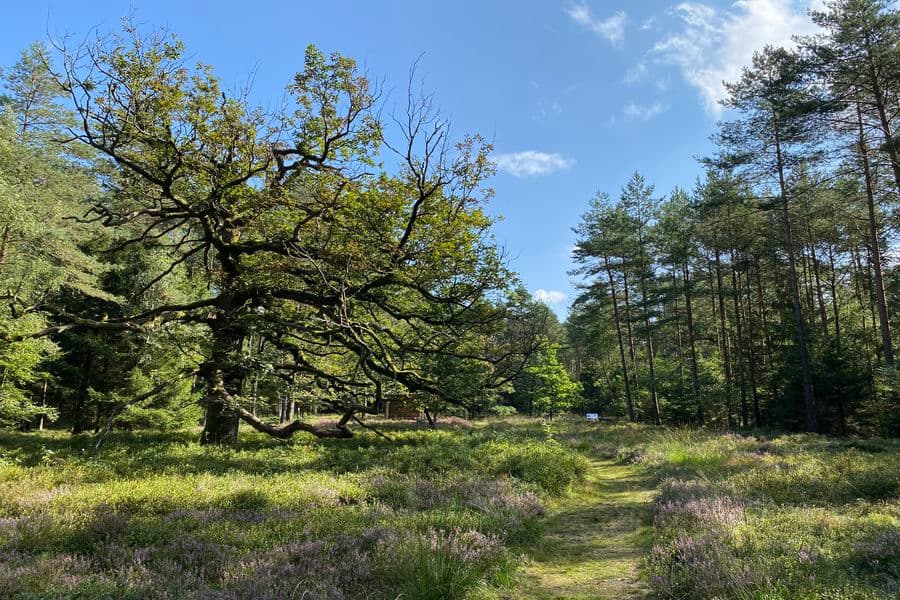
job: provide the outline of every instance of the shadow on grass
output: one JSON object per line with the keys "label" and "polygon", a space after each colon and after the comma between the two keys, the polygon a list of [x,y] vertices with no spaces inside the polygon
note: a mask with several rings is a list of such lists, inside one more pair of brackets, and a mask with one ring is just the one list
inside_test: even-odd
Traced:
{"label": "shadow on grass", "polygon": [[299,435],[289,440],[279,440],[254,432],[242,432],[240,442],[232,447],[203,447],[198,444],[199,430],[168,432],[115,432],[108,437],[99,452],[93,452],[94,437],[90,433],[74,436],[62,431],[24,432],[0,431],[0,461],[26,468],[72,465],[84,470],[92,481],[160,475],[240,474],[255,475],[295,474],[306,472],[352,473],[388,466],[398,471],[439,472],[449,467],[460,467],[471,450],[489,436],[483,433],[468,435],[464,428],[443,427],[433,430],[416,423],[398,422],[381,422],[378,427],[392,437],[390,441],[367,431],[360,431],[355,437],[344,440],[323,440]]}

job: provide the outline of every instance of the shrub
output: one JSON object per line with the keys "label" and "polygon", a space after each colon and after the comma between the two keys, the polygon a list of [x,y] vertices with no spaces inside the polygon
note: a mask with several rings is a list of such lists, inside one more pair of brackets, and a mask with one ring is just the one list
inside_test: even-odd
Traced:
{"label": "shrub", "polygon": [[714,535],[680,535],[671,541],[654,546],[648,559],[654,587],[666,597],[677,598],[710,598],[733,597],[748,594],[756,586],[748,566],[738,561],[731,550]]}
{"label": "shrub", "polygon": [[853,549],[855,561],[860,567],[876,572],[882,572],[895,579],[900,580],[900,527],[887,530],[882,530],[855,545]]}
{"label": "shrub", "polygon": [[385,577],[404,598],[415,598],[419,600],[441,600],[463,598],[477,585],[486,580],[498,581],[511,570],[512,564],[499,539],[474,531],[429,529],[422,533],[396,535],[386,540],[380,550],[380,568],[384,571]]}
{"label": "shrub", "polygon": [[744,506],[737,500],[727,495],[715,493],[709,486],[701,482],[669,479],[663,482],[658,495],[653,504],[654,523],[659,527],[667,528],[692,528],[696,527],[707,530],[720,529],[742,522],[744,515]]}
{"label": "shrub", "polygon": [[543,442],[534,441],[526,442],[492,441],[477,447],[477,460],[484,468],[486,472],[495,475],[507,475],[537,486],[546,492],[553,494],[562,493],[575,481],[583,477],[588,468],[588,461],[582,456],[549,439]]}
{"label": "shrub", "polygon": [[517,410],[514,406],[502,405],[496,405],[491,407],[489,411],[492,414],[499,417],[507,417],[512,416],[517,414]]}
{"label": "shrub", "polygon": [[854,449],[812,452],[808,450],[794,447],[796,442],[785,440],[785,444],[794,451],[787,456],[766,459],[762,468],[748,470],[735,478],[736,485],[744,488],[753,496],[783,504],[844,504],[861,500],[877,501],[895,498],[900,494],[900,454],[871,454]]}
{"label": "shrub", "polygon": [[35,598],[39,597],[54,598],[69,598],[79,596],[72,591],[87,584],[98,584],[100,577],[92,574],[92,566],[89,560],[78,555],[60,554],[53,556],[38,556],[11,551],[0,551],[0,598]]}
{"label": "shrub", "polygon": [[355,536],[343,535],[327,540],[289,543],[242,559],[232,565],[226,574],[224,584],[228,594],[222,594],[223,598],[254,600],[277,600],[282,598],[339,599],[362,597],[367,589],[373,587],[373,551],[384,535],[383,530],[372,529]]}

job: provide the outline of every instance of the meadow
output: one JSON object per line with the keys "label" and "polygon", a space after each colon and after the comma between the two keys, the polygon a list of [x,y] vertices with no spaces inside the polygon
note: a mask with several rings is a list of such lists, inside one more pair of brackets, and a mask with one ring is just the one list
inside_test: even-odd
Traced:
{"label": "meadow", "polygon": [[0,433],[0,598],[596,598],[889,598],[900,593],[900,445],[896,440],[841,440],[809,435],[740,435],[558,419],[548,423],[526,418],[497,418],[473,423],[452,419],[434,431],[411,423],[383,423],[391,441],[366,432],[350,440],[322,440],[300,437],[284,443],[246,433],[236,448],[199,447],[196,431],[112,433],[99,453],[89,451],[91,438],[60,433]]}

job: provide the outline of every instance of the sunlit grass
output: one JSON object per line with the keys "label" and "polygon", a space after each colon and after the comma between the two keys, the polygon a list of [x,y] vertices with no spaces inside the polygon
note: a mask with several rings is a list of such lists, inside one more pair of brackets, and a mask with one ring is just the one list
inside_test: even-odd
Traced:
{"label": "sunlit grass", "polygon": [[346,441],[325,441],[300,437],[285,443],[248,433],[237,448],[200,448],[194,431],[171,434],[122,433],[111,436],[98,454],[91,451],[90,438],[73,438],[56,433],[0,434],[0,597],[152,597],[156,596],[237,598],[280,597],[460,597],[506,585],[515,569],[515,556],[538,538],[546,500],[565,491],[584,471],[585,459],[546,436],[541,427],[457,427],[431,431],[410,425],[385,423],[392,442],[368,433]]}
{"label": "sunlit grass", "polygon": [[410,424],[383,423],[391,442],[367,432],[346,442],[299,437],[283,443],[249,432],[236,448],[201,448],[194,432],[112,434],[98,454],[91,451],[91,438],[56,433],[0,433],[0,598],[286,597],[451,598],[546,598],[641,597],[647,593],[674,598],[885,598],[900,594],[900,442],[887,440],[838,440],[806,435],[745,436],[627,424],[595,424],[564,418],[547,424],[520,416],[430,430]]}
{"label": "sunlit grass", "polygon": [[788,435],[762,438],[683,431],[656,434],[633,459],[664,478],[660,494],[653,507],[654,545],[647,561],[654,588],[663,597],[782,598],[895,598],[900,591],[900,473],[900,442],[884,440],[851,441],[804,435]]}

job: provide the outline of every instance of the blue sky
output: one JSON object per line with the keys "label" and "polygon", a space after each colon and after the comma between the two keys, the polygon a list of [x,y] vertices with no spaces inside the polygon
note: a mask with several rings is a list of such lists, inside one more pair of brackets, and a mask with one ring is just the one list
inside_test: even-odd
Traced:
{"label": "blue sky", "polygon": [[493,141],[499,172],[491,184],[496,192],[490,210],[503,216],[494,231],[527,287],[564,316],[573,295],[569,254],[575,238],[571,230],[597,190],[615,194],[634,170],[640,171],[664,196],[675,186],[691,187],[699,172],[695,158],[709,151],[709,136],[720,113],[721,81],[734,79],[756,50],[766,43],[789,44],[790,34],[813,32],[805,11],[819,0],[660,1],[578,0],[458,0],[454,2],[330,0],[324,2],[271,0],[129,0],[32,0],[7,7],[0,28],[0,64],[11,64],[30,42],[66,32],[83,37],[93,26],[105,31],[117,27],[120,17],[134,11],[138,23],[165,25],[180,36],[197,59],[212,65],[226,84],[241,85],[255,69],[254,91],[260,99],[277,100],[292,74],[302,68],[303,49],[310,43],[357,58],[372,75],[386,78],[389,108],[402,100],[410,65],[420,56],[418,72],[458,134],[477,131]]}

